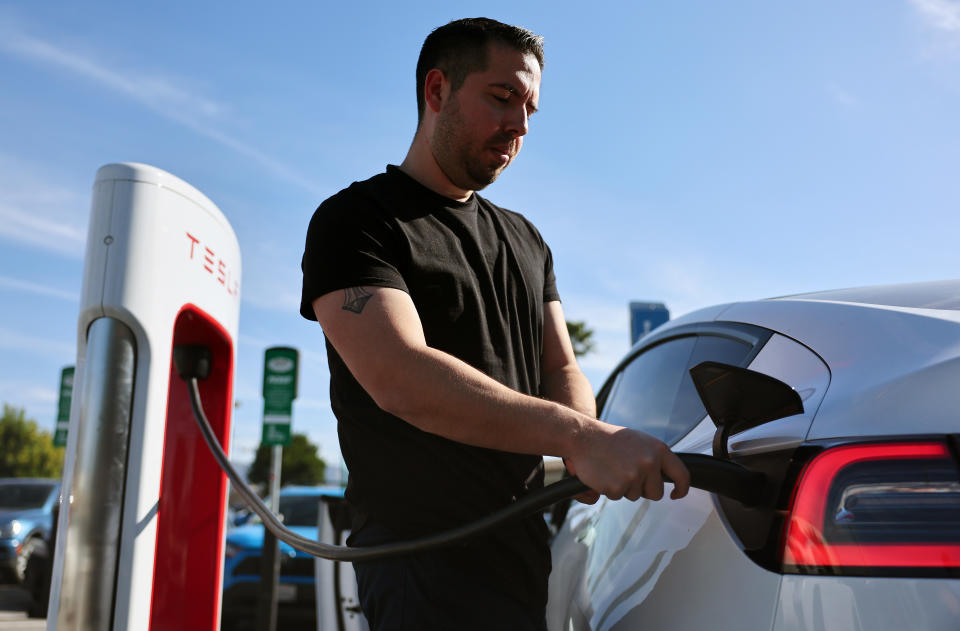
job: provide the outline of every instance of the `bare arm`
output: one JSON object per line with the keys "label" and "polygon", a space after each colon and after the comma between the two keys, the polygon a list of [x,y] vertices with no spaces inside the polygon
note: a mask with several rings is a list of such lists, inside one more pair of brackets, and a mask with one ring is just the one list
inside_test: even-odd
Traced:
{"label": "bare arm", "polygon": [[567,458],[587,485],[612,498],[662,497],[662,471],[676,481],[674,497],[686,494],[688,475],[681,462],[659,441],[645,434],[603,423],[566,405],[517,393],[451,355],[428,347],[414,303],[406,293],[395,289],[370,287],[331,292],[314,300],[313,307],[327,337],[361,385],[382,409],[425,431],[471,445],[518,453],[553,455]]}
{"label": "bare arm", "polygon": [[[541,372],[542,392],[545,398],[563,404],[592,418],[596,418],[596,402],[589,381],[579,368],[566,325],[560,301],[553,301],[544,304],[544,318],[543,351],[541,361]],[[594,490],[576,496],[577,501],[589,504],[595,503],[599,498],[599,493]],[[565,460],[565,465],[572,475],[576,475],[575,465]]]}
{"label": "bare arm", "polygon": [[591,417],[596,417],[595,399],[589,382],[578,366],[566,325],[566,321],[559,301],[544,304],[544,319],[543,350],[541,364],[541,377],[543,394],[547,399],[560,403]]}

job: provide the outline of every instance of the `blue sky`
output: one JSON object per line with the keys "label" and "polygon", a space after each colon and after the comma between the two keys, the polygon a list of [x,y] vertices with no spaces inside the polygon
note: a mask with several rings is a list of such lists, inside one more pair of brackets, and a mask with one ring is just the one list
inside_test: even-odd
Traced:
{"label": "blue sky", "polygon": [[421,41],[432,28],[458,17],[483,15],[522,25],[546,36],[546,53],[540,107],[518,160],[484,195],[534,220],[552,248],[566,314],[595,328],[599,347],[582,365],[596,389],[628,346],[628,301],[663,301],[675,316],[710,304],[840,287],[957,277],[960,224],[960,0],[912,0],[784,3],[691,1],[687,2],[584,3],[450,2],[398,3],[132,3],[0,2],[0,354],[0,401],[25,408],[44,428],[53,429],[60,369],[74,362],[84,243],[94,173],[104,163],[134,161],[158,166],[193,184],[217,204],[236,230],[244,257],[235,412],[235,460],[250,460],[260,435],[262,354],[267,345],[292,345],[302,350],[300,396],[294,410],[294,430],[307,432],[330,462],[340,457],[328,400],[326,360],[320,328],[299,318],[299,264],[307,221],[320,200],[403,159],[415,127],[414,68]]}

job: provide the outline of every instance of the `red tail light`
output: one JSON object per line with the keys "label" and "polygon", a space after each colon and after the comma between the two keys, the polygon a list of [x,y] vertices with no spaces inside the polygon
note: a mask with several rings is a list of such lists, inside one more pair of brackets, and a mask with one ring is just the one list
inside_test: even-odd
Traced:
{"label": "red tail light", "polygon": [[848,445],[827,449],[808,462],[799,478],[789,507],[782,556],[783,570],[787,572],[852,574],[955,573],[960,566],[960,479],[956,462],[944,442],[925,442]]}

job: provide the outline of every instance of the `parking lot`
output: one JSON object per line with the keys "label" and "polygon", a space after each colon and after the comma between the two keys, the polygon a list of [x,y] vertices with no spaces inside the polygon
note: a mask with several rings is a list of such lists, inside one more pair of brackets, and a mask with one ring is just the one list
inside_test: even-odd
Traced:
{"label": "parking lot", "polygon": [[37,631],[46,628],[46,621],[42,619],[33,619],[28,617],[26,612],[30,602],[28,594],[21,589],[8,585],[0,585],[0,631]]}

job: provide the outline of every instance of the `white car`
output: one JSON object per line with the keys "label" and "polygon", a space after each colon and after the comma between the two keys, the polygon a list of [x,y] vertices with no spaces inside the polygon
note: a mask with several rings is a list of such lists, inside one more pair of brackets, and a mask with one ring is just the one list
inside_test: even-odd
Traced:
{"label": "white car", "polygon": [[[671,630],[959,630],[960,618],[960,280],[821,292],[705,308],[663,325],[641,339],[601,389],[598,399],[601,419],[657,435],[675,451],[724,456],[764,476],[750,504],[693,488],[684,500],[601,501],[592,506],[573,503],[554,541],[547,626],[553,631],[628,629]],[[689,370],[705,362],[731,366],[728,375],[762,373],[785,383],[801,402],[803,411],[723,436],[707,410],[719,410],[709,391],[718,380],[694,383]],[[731,388],[745,405],[762,396],[749,382]]]}

